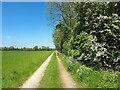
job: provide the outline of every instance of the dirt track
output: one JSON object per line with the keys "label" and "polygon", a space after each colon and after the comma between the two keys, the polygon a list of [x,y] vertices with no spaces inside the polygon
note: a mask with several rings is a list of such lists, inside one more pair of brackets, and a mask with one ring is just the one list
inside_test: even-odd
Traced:
{"label": "dirt track", "polygon": [[[54,52],[45,60],[45,61],[31,76],[26,80],[20,88],[21,88],[21,90],[25,88],[38,88],[41,80],[42,80],[43,77],[46,69],[49,63]],[[61,62],[61,61],[57,55],[56,56],[58,62],[58,66],[60,75],[60,78],[63,88],[77,88],[77,84],[76,83],[72,78],[71,76],[66,70]]]}
{"label": "dirt track", "polygon": [[47,67],[54,52],[45,60],[45,61],[32,75],[26,80],[20,88],[38,88],[39,85],[41,80],[42,80],[42,79],[44,75],[44,73]]}
{"label": "dirt track", "polygon": [[57,58],[59,70],[60,75],[60,79],[63,86],[63,88],[77,88],[77,84],[75,82],[72,78],[71,76],[66,70],[61,62],[61,61],[58,56],[56,56]]}

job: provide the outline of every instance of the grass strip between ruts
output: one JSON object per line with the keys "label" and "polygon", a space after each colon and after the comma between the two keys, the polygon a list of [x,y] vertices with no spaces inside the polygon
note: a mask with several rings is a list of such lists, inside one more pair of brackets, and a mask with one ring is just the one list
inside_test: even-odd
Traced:
{"label": "grass strip between ruts", "polygon": [[56,53],[54,53],[48,66],[46,70],[43,78],[41,82],[40,83],[40,88],[61,88],[62,86],[59,78],[59,74],[57,60],[55,54]]}

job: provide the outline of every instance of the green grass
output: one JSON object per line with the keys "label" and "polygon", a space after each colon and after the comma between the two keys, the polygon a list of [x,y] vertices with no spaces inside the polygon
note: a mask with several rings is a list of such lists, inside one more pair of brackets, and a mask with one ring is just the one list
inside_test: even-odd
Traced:
{"label": "green grass", "polygon": [[86,67],[86,66],[81,64],[78,62],[74,60],[70,59],[64,55],[62,54],[59,55],[59,56],[62,61],[62,62],[67,70],[69,71],[73,78],[78,84],[79,85],[81,86],[79,87],[88,88],[118,88],[118,82],[119,84],[118,79],[120,73],[118,72],[110,71],[106,70],[108,71],[102,70],[96,71],[91,68]]}
{"label": "green grass", "polygon": [[3,51],[2,54],[2,87],[5,88],[16,88],[22,85],[23,82],[38,68],[47,58],[52,52],[50,51]]}
{"label": "green grass", "polygon": [[2,86],[2,51],[0,51],[0,90],[1,90]]}
{"label": "green grass", "polygon": [[49,64],[47,68],[44,76],[41,82],[40,83],[40,88],[61,88],[62,87],[59,79],[59,75],[58,66],[55,54],[54,52],[54,55],[53,55]]}

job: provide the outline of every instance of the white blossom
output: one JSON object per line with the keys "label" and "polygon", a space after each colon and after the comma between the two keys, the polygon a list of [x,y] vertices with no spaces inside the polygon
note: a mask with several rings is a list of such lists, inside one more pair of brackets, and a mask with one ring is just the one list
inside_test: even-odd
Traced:
{"label": "white blossom", "polygon": [[111,15],[118,17],[118,14],[114,14],[114,13]]}

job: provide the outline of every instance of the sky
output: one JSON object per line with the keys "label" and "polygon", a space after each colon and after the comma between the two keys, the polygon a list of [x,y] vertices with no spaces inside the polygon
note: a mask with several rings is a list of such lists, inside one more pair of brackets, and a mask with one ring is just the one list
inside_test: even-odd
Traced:
{"label": "sky", "polygon": [[46,11],[47,9],[47,3],[45,2],[3,2],[2,5],[2,44],[3,48],[5,46],[10,47],[8,46],[21,47],[34,47],[36,45],[40,46],[38,47],[45,46],[50,46],[48,47],[53,48],[55,47],[53,42],[52,35],[54,27],[49,26],[48,24]]}

